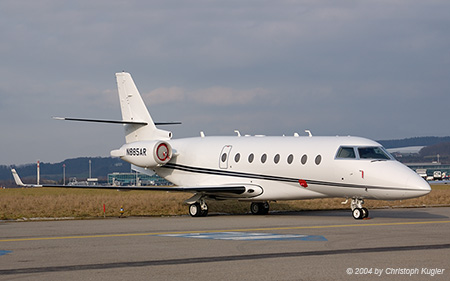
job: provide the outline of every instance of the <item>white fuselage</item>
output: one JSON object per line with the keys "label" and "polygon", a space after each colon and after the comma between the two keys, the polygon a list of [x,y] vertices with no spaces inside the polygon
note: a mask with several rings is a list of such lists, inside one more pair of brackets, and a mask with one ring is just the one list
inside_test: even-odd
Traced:
{"label": "white fuselage", "polygon": [[[296,134],[291,137],[241,136],[227,137],[204,137],[203,133],[196,138],[172,139],[172,133],[155,127],[169,123],[155,123],[152,118],[130,74],[122,71],[116,75],[122,120],[107,120],[76,118],[56,118],[66,120],[124,124],[126,143],[119,148],[111,151],[111,156],[118,157],[134,165],[132,169],[145,173],[152,170],[178,187],[149,187],[133,186],[125,189],[176,191],[195,193],[192,197],[184,202],[189,205],[189,214],[194,217],[206,216],[209,209],[204,199],[232,199],[252,201],[250,209],[253,214],[267,214],[269,210],[269,201],[338,197],[351,199],[352,216],[356,219],[368,218],[369,210],[363,207],[364,199],[396,200],[418,197],[428,194],[431,190],[430,186],[416,173],[397,161],[378,143],[364,138],[352,137],[319,137],[313,136],[301,137]],[[102,186],[98,188],[114,188],[114,186]]]}
{"label": "white fuselage", "polygon": [[[358,198],[390,200],[412,198],[422,196],[430,192],[430,186],[415,172],[392,158],[386,159],[365,159],[356,155],[352,158],[341,158],[336,156],[340,147],[352,147],[358,155],[358,148],[371,147],[382,147],[378,143],[364,138],[354,137],[297,137],[236,136],[232,137],[203,137],[168,140],[175,154],[167,164],[154,168],[156,173],[177,185],[192,186],[251,184],[260,186],[263,190],[261,194],[251,198],[241,198],[241,200],[266,201],[271,200],[288,200],[329,197]],[[307,187],[300,186],[299,180],[306,181]]]}

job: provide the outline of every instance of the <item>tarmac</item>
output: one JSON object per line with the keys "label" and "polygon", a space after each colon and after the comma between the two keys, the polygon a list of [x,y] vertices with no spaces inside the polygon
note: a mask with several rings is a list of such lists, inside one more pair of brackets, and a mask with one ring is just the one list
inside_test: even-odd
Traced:
{"label": "tarmac", "polygon": [[0,280],[259,280],[450,280],[450,207],[436,208],[390,209],[370,210],[369,220],[354,220],[349,211],[315,211],[271,213],[267,216],[210,214],[206,217],[194,218],[187,216],[171,217],[113,218],[90,220],[44,221],[22,222],[0,222]]}

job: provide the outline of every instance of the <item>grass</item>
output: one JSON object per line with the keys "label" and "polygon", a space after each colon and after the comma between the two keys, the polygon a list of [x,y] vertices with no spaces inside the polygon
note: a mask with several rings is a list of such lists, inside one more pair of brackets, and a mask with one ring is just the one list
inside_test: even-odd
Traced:
{"label": "grass", "polygon": [[[183,215],[187,214],[187,206],[182,202],[193,195],[188,193],[136,191],[126,191],[83,189],[33,188],[24,189],[20,188],[13,189],[0,189],[0,220],[11,220],[33,218],[63,218],[68,217],[81,218],[90,218],[103,217],[103,204],[105,204],[107,217],[120,216],[120,209],[122,205],[126,216],[160,216]],[[364,207],[370,208],[444,206],[450,206],[450,187],[444,186],[433,186],[430,194],[426,196],[409,200],[389,201],[366,200]],[[289,211],[339,209],[350,209],[349,204],[342,205],[343,198],[334,198],[332,199],[322,199],[287,201],[282,201],[271,203],[271,211]],[[249,212],[249,202],[225,201],[208,201],[211,214],[215,212],[234,214],[243,214]]]}

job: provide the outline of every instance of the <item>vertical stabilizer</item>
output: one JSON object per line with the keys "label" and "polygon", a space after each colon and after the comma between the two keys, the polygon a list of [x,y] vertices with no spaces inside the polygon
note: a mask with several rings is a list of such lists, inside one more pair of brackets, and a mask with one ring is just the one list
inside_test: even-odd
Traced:
{"label": "vertical stabilizer", "polygon": [[135,84],[130,74],[125,72],[117,73],[116,74],[122,117],[122,121],[144,123],[146,124],[125,124],[126,143],[129,143],[137,141],[156,140],[167,140],[171,138],[171,132],[158,129],[155,125]]}

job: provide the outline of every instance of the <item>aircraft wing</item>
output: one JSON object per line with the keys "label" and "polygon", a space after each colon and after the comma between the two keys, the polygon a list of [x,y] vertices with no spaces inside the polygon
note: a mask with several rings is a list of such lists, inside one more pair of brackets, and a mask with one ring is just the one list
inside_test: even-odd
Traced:
{"label": "aircraft wing", "polygon": [[124,191],[138,190],[153,191],[185,192],[190,193],[197,193],[216,198],[251,198],[260,195],[263,191],[261,187],[257,185],[249,184],[225,185],[191,186],[193,187],[185,186],[124,186],[102,185],[79,185],[75,184],[71,185],[59,185],[43,184],[42,187],[65,188],[95,189],[110,189]]}
{"label": "aircraft wing", "polygon": [[88,185],[70,184],[66,185],[56,184],[51,184],[31,185],[23,184],[18,174],[15,169],[11,169],[17,186],[38,187],[67,188],[92,189],[110,189],[124,191],[138,190],[155,191],[185,192],[191,193],[195,193],[215,198],[249,198],[257,196],[263,193],[263,190],[261,186],[252,184],[241,184],[219,185],[191,186],[193,187],[185,186],[126,186],[104,185]]}
{"label": "aircraft wing", "polygon": [[20,178],[16,170],[15,169],[11,169],[12,174],[15,181],[16,185],[23,187],[42,187],[42,185],[28,184],[24,184]]}
{"label": "aircraft wing", "polygon": [[230,186],[208,186],[188,187],[172,186],[174,187],[162,186],[125,186],[103,185],[86,185],[70,184],[66,185],[56,184],[43,184],[42,187],[70,188],[89,189],[102,189],[125,190],[136,190],[159,191],[165,191],[188,192],[222,192],[238,194],[245,192],[245,186],[232,185]]}

